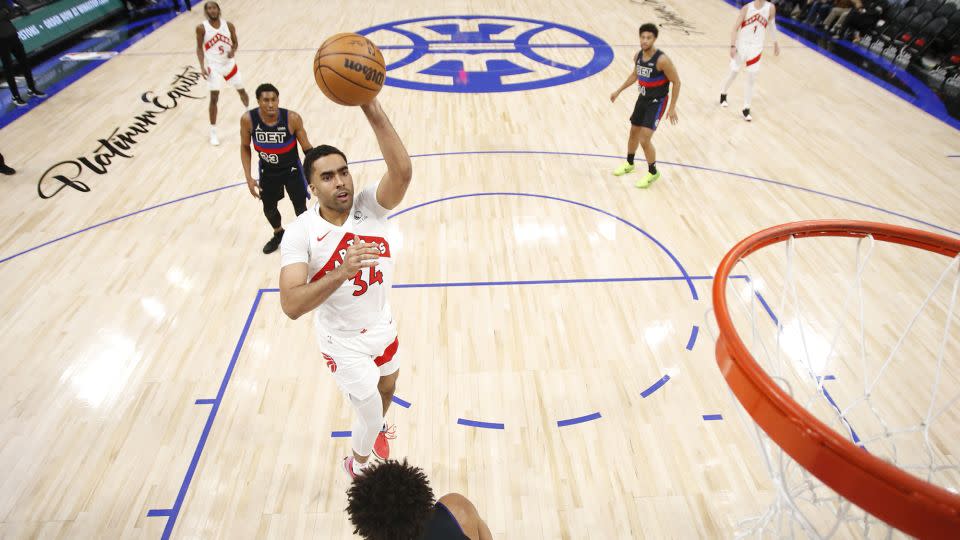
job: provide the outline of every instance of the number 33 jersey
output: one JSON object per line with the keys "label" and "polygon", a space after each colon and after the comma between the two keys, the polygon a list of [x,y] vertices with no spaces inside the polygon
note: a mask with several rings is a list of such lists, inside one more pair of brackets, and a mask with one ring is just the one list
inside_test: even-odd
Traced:
{"label": "number 33 jersey", "polygon": [[278,109],[278,118],[275,124],[267,124],[260,115],[259,106],[249,111],[251,122],[251,137],[254,148],[259,158],[259,169],[261,174],[274,175],[288,172],[294,167],[300,168],[300,164],[297,140],[295,135],[290,128],[289,111],[283,108]]}
{"label": "number 33 jersey", "polygon": [[348,247],[354,243],[354,236],[377,247],[380,254],[377,265],[369,268],[361,268],[359,272],[345,280],[313,313],[317,327],[342,337],[359,336],[375,328],[394,324],[388,298],[388,294],[393,283],[394,257],[389,240],[387,216],[388,211],[376,201],[378,182],[356,194],[349,216],[342,226],[331,224],[319,215],[319,203],[299,216],[293,224],[286,229],[281,244],[281,267],[297,263],[308,263],[308,282],[314,282],[342,265]]}

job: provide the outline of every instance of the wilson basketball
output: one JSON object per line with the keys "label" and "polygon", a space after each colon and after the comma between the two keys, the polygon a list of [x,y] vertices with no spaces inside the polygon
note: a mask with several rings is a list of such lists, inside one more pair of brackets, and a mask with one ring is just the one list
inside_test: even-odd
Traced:
{"label": "wilson basketball", "polygon": [[354,33],[341,33],[328,38],[321,46],[315,56],[313,68],[316,82],[326,97],[338,104],[352,106],[365,104],[374,99],[383,86],[386,71],[384,59],[381,52],[369,39]]}

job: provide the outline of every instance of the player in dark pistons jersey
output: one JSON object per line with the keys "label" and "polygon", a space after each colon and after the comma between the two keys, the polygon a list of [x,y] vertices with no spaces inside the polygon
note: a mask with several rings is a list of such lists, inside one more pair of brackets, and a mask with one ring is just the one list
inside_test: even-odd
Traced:
{"label": "player in dark pistons jersey", "polygon": [[366,540],[404,539],[415,540],[492,540],[492,533],[471,501],[459,493],[449,493],[436,500],[428,479],[422,470],[403,461],[388,460],[374,465],[355,478],[347,494],[348,499],[347,512],[351,522],[355,528],[354,533]]}
{"label": "player in dark pistons jersey", "polygon": [[[252,196],[261,200],[264,214],[273,229],[273,235],[263,248],[263,253],[271,253],[279,247],[284,231],[278,205],[286,189],[297,216],[306,211],[306,200],[309,196],[297,146],[298,142],[305,152],[312,148],[299,114],[279,107],[279,91],[271,84],[267,83],[259,86],[256,91],[258,108],[248,111],[241,117],[241,158],[249,191]],[[251,173],[251,141],[258,157],[259,185]]]}
{"label": "player in dark pistons jersey", "polygon": [[678,123],[676,107],[680,89],[680,79],[670,58],[656,48],[655,43],[659,33],[655,24],[647,23],[639,28],[641,49],[634,58],[634,64],[625,82],[609,97],[613,103],[621,92],[636,82],[639,94],[633,113],[630,118],[631,125],[627,146],[627,161],[613,172],[617,177],[631,172],[635,169],[634,158],[637,147],[642,146],[648,166],[648,174],[634,184],[639,188],[645,188],[661,177],[656,167],[656,152],[651,140],[665,111],[672,124]]}

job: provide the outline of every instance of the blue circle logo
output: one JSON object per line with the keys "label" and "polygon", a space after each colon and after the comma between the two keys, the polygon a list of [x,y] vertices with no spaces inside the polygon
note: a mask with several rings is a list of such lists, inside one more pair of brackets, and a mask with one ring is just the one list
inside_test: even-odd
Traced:
{"label": "blue circle logo", "polygon": [[598,37],[575,28],[540,20],[498,16],[443,16],[401,20],[364,29],[357,32],[376,42],[386,58],[388,74],[385,85],[416,90],[468,93],[507,92],[542,88],[574,82],[600,72],[612,63],[614,55],[610,46]]}

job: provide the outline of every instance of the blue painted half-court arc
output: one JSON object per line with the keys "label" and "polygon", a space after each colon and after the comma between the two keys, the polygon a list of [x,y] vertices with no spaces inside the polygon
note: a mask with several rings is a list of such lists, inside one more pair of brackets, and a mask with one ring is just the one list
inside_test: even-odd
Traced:
{"label": "blue painted half-court arc", "polygon": [[[756,230],[787,221],[822,218],[868,219],[956,236],[960,230],[959,133],[896,84],[867,76],[817,50],[818,43],[792,31],[780,35],[781,55],[765,49],[747,123],[741,115],[745,78],[741,73],[729,91],[730,108],[718,107],[736,10],[724,0],[482,0],[454,5],[402,0],[364,5],[344,0],[220,0],[224,18],[236,27],[240,45],[235,57],[248,92],[268,81],[280,90],[280,106],[300,113],[311,144],[331,144],[345,151],[357,189],[376,183],[387,169],[362,111],[332,104],[318,91],[311,68],[315,50],[328,34],[360,31],[381,47],[389,70],[379,100],[413,158],[413,182],[388,222],[397,269],[390,299],[399,334],[401,370],[386,421],[397,427],[390,454],[423,468],[437,495],[460,492],[472,500],[496,539],[730,538],[742,518],[761,513],[774,490],[714,358],[716,323],[710,310],[714,271],[727,249]],[[260,252],[272,233],[260,202],[248,192],[238,153],[241,102],[230,86],[219,92],[218,146],[209,145],[208,86],[197,64],[195,35],[203,9],[135,23],[121,45],[92,35],[44,65],[43,77],[63,76],[47,98],[0,119],[0,153],[17,174],[0,177],[0,438],[0,538],[357,538],[344,512],[349,481],[339,463],[351,450],[354,413],[321,357],[309,314],[292,321],[282,312],[278,291],[279,255]],[[674,62],[682,83],[675,125],[662,121],[653,138],[661,178],[647,190],[633,187],[648,167],[638,150],[635,173],[611,175],[624,158],[637,89],[609,98],[633,71],[640,23],[658,23],[658,45]],[[730,285],[769,329],[795,321],[762,265],[737,269]],[[853,263],[844,254],[804,246],[805,262],[821,270],[803,289],[834,296],[839,274]],[[836,407],[844,407],[858,378],[841,369],[818,373]],[[888,265],[870,283],[910,285],[925,272]],[[906,404],[923,391],[904,374],[899,394]],[[890,345],[883,330],[866,328],[871,351]],[[278,203],[285,226],[296,219],[288,196]],[[95,50],[104,54],[80,68],[76,59]]]}

